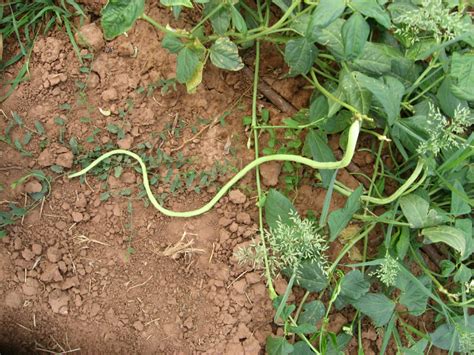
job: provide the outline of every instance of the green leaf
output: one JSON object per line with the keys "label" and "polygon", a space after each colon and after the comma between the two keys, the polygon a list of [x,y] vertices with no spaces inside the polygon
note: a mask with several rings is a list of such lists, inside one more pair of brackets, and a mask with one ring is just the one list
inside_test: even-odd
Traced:
{"label": "green leaf", "polygon": [[[222,35],[229,29],[231,19],[231,15],[226,6],[224,6],[213,15],[210,19],[213,29],[216,34]],[[216,8],[215,7],[220,5],[222,1],[216,0],[212,0],[205,4],[204,15],[208,15],[212,11]]]}
{"label": "green leaf", "polygon": [[363,17],[363,16],[356,12],[346,21],[342,27],[342,38],[344,46],[344,54],[347,59],[350,60],[357,58],[362,52],[367,41],[368,37],[370,33],[370,27]]}
{"label": "green leaf", "polygon": [[419,283],[410,280],[402,285],[401,290],[402,292],[400,297],[399,302],[407,307],[408,311],[411,315],[418,316],[422,315],[425,311],[427,306],[429,296],[430,295],[426,293],[426,289],[431,290],[431,280],[428,276],[424,275],[418,278],[419,282],[426,288],[424,289],[420,287]]}
{"label": "green leaf", "polygon": [[471,280],[473,273],[471,269],[465,265],[461,263],[459,268],[455,274],[453,278],[454,281],[458,283],[467,283]]}
{"label": "green leaf", "polygon": [[370,42],[367,42],[358,58],[351,63],[351,67],[355,70],[363,72],[370,75],[381,75],[391,73],[392,69],[392,62],[403,59],[403,57],[398,50],[393,47],[379,43]]}
{"label": "green leaf", "polygon": [[400,204],[402,211],[406,218],[411,228],[421,228],[436,225],[443,222],[445,220],[434,210],[429,208],[429,204],[426,200],[419,196],[414,194],[408,194],[410,195],[403,196],[400,200]]}
{"label": "green leaf", "polygon": [[278,219],[282,221],[282,223],[290,225],[292,223],[289,217],[290,212],[297,212],[291,201],[278,191],[272,188],[267,195],[265,201],[265,213],[266,221],[270,228],[276,228]]}
{"label": "green leaf", "polygon": [[312,25],[322,28],[326,27],[340,16],[344,12],[345,6],[345,0],[320,0],[317,6],[312,15]]}
{"label": "green leaf", "polygon": [[293,353],[294,349],[293,345],[292,345],[283,337],[278,337],[268,336],[266,340],[266,347],[265,349],[268,355],[285,355]]}
{"label": "green leaf", "polygon": [[[305,144],[309,149],[314,160],[319,161],[328,162],[335,161],[334,155],[331,149],[327,143],[327,137],[321,133],[314,130],[310,130],[306,137]],[[334,170],[329,170],[323,169],[319,171],[321,175],[323,187],[328,188],[334,172]]]}
{"label": "green leaf", "polygon": [[306,261],[301,264],[301,267],[298,273],[296,281],[298,285],[311,292],[319,292],[326,288],[328,281],[327,277],[322,269],[320,264],[314,262]]}
{"label": "green leaf", "polygon": [[182,49],[184,48],[184,44],[181,42],[180,38],[171,34],[167,33],[164,37],[162,41],[162,47],[169,50],[172,53],[177,53]]}
{"label": "green leaf", "polygon": [[7,232],[4,230],[0,230],[0,239],[6,237],[7,236]]}
{"label": "green leaf", "polygon": [[425,350],[428,344],[428,340],[426,339],[422,339],[409,348],[403,348],[401,349],[403,354],[406,355],[423,355],[425,354]]}
{"label": "green leaf", "polygon": [[359,210],[360,206],[360,198],[363,191],[362,186],[359,186],[349,197],[346,202],[344,207],[340,209],[334,211],[329,215],[328,222],[330,233],[330,241],[334,241],[339,234],[343,231],[352,218],[353,214]]}
{"label": "green leaf", "polygon": [[301,74],[306,74],[311,68],[313,64],[317,54],[317,50],[314,44],[309,40],[305,37],[300,38],[289,40],[286,45],[284,57],[285,61],[290,67],[290,75],[295,76]]}
{"label": "green leaf", "polygon": [[466,240],[462,231],[454,227],[448,226],[438,226],[434,227],[428,228],[423,229],[421,234],[426,237],[424,241],[427,244],[443,242],[458,251],[462,255],[464,254],[466,247]]}
{"label": "green leaf", "polygon": [[292,346],[294,346],[294,350],[292,354],[297,355],[295,354],[302,355],[314,355],[314,353],[309,346],[305,341],[298,341]]}
{"label": "green leaf", "polygon": [[395,307],[395,303],[383,294],[379,293],[369,293],[357,300],[352,301],[351,304],[358,310],[362,313],[370,317],[374,323],[375,327],[381,327],[389,322]]}
{"label": "green leaf", "polygon": [[311,334],[316,332],[317,330],[316,326],[311,324],[300,324],[296,326],[294,326],[290,325],[288,328],[288,332],[296,334]]}
{"label": "green leaf", "polygon": [[[465,199],[469,199],[462,185],[457,179],[454,184],[454,188],[451,193],[451,208],[450,213],[455,216],[459,216],[465,214],[471,213],[471,208],[469,204]],[[463,195],[464,199],[458,194]]]}
{"label": "green leaf", "polygon": [[445,350],[449,350],[453,352],[461,352],[460,339],[460,334],[468,335],[474,333],[474,315],[467,316],[467,324],[465,324],[463,317],[455,317],[453,324],[443,324],[437,328],[434,332],[429,334],[433,345],[441,349]]}
{"label": "green leaf", "polygon": [[310,40],[314,41],[321,45],[325,46],[337,59],[342,59],[344,56],[344,46],[341,33],[342,27],[345,22],[345,20],[339,18],[333,22],[328,26],[324,28],[314,26],[309,34]]}
{"label": "green leaf", "polygon": [[232,22],[235,28],[241,33],[246,33],[248,29],[245,20],[239,11],[232,5],[230,8],[231,12],[231,16]]}
{"label": "green leaf", "polygon": [[212,62],[216,67],[228,70],[237,71],[244,67],[241,57],[239,55],[237,46],[227,37],[221,37],[216,40],[214,44],[210,48],[210,58]]}
{"label": "green leaf", "polygon": [[109,0],[105,7],[101,11],[101,23],[103,30],[105,39],[110,40],[122,34],[132,28],[135,22],[144,12],[145,0]]}
{"label": "green leaf", "polygon": [[451,89],[454,95],[459,98],[470,101],[474,101],[474,54],[470,53],[464,54],[462,55],[456,52],[455,52],[452,57],[450,76],[454,79],[452,84]]}
{"label": "green leaf", "polygon": [[390,17],[386,11],[382,8],[376,0],[351,0],[351,7],[360,12],[364,15],[375,19],[376,21],[387,29],[391,27]]}
{"label": "green leaf", "polygon": [[178,52],[177,61],[177,66],[176,79],[181,83],[185,83],[187,87],[188,92],[193,92],[196,87],[201,83],[202,77],[203,64],[201,60],[203,54],[203,50],[199,48],[193,47],[185,47]]}
{"label": "green leaf", "polygon": [[404,85],[398,80],[392,77],[388,76],[381,79],[375,79],[358,72],[355,75],[357,81],[366,89],[371,92],[376,99],[382,106],[387,116],[387,122],[392,126],[396,118],[399,117],[401,101],[405,90]]}
{"label": "green leaf", "polygon": [[316,324],[319,320],[323,318],[325,314],[325,307],[322,302],[318,300],[314,300],[303,305],[303,310],[298,319],[298,323]]}
{"label": "green leaf", "polygon": [[169,7],[176,6],[182,6],[190,8],[193,8],[192,2],[189,0],[160,0],[160,3],[165,6]]}
{"label": "green leaf", "polygon": [[340,295],[350,299],[356,300],[363,296],[368,292],[370,287],[370,283],[366,280],[365,280],[364,276],[361,271],[357,270],[352,270],[343,277],[341,284],[341,288]]}
{"label": "green leaf", "polygon": [[336,340],[335,345],[331,340],[328,344],[328,346],[324,355],[340,355],[345,353],[344,351],[348,345],[352,338],[352,335],[342,332],[336,336]]}
{"label": "green leaf", "polygon": [[456,108],[460,108],[467,107],[467,102],[458,98],[453,94],[451,88],[452,84],[452,80],[448,75],[443,81],[438,90],[436,95],[438,99],[441,108],[444,114],[450,117],[454,116]]}
{"label": "green leaf", "polygon": [[341,73],[341,80],[340,84],[343,90],[346,99],[348,103],[355,107],[360,113],[365,114],[369,112],[371,104],[371,93],[364,87],[358,81],[355,76],[356,72],[351,72],[344,69]]}
{"label": "green leaf", "polygon": [[44,127],[40,121],[35,121],[34,124],[35,128],[39,135],[43,135],[45,134],[45,130]]}

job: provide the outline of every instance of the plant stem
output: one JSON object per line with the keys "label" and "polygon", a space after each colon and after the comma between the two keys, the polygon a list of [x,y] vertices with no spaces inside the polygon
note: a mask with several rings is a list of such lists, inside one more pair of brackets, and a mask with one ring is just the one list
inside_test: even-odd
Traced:
{"label": "plant stem", "polygon": [[188,34],[177,31],[174,31],[167,28],[156,21],[155,20],[144,13],[141,17],[144,20],[148,22],[161,31],[168,34],[178,37],[182,38],[186,38],[188,39],[192,37]]}
{"label": "plant stem", "polygon": [[211,11],[196,24],[191,31],[191,35],[193,33],[202,25],[215,14],[219,11],[220,11],[224,4],[225,3],[220,3],[220,4],[212,9],[212,11]]}

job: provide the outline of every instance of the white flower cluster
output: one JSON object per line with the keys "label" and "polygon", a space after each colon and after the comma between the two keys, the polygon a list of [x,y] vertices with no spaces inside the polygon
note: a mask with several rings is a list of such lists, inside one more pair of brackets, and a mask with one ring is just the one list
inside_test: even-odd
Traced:
{"label": "white flower cluster", "polygon": [[453,12],[445,6],[442,0],[422,0],[421,7],[406,12],[393,19],[397,26],[395,32],[407,40],[410,45],[412,45],[424,37],[424,35],[432,35],[438,43],[452,39],[461,34],[469,30],[470,24],[463,19],[463,13],[458,11]]}
{"label": "white flower cluster", "polygon": [[[267,244],[269,267],[272,275],[276,275],[279,271],[286,269],[294,273],[298,273],[301,267],[302,261],[310,261],[318,264],[323,272],[326,272],[328,264],[325,252],[328,248],[327,240],[317,232],[317,224],[307,219],[302,220],[296,212],[291,212],[290,217],[291,225],[286,224],[281,221],[277,221],[277,227],[265,233],[265,240]],[[247,247],[239,250],[236,255],[240,262],[250,262],[257,266],[263,266],[265,252],[263,242],[254,242]]]}
{"label": "white flower cluster", "polygon": [[427,123],[427,130],[430,136],[429,139],[423,142],[418,146],[417,150],[419,154],[424,156],[432,154],[436,157],[441,150],[451,147],[461,147],[462,144],[458,136],[466,133],[468,129],[474,122],[474,118],[469,108],[467,107],[457,107],[450,122],[440,111],[439,108],[435,107],[430,101],[429,106],[429,111]]}
{"label": "white flower cluster", "polygon": [[388,287],[394,286],[396,282],[400,268],[398,263],[396,259],[394,259],[391,255],[387,253],[385,257],[383,262],[378,269],[370,274],[370,276],[375,276],[384,284]]}

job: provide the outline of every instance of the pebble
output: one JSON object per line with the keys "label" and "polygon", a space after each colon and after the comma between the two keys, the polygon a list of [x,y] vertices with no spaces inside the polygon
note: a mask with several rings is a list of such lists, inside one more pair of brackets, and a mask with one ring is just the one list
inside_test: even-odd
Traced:
{"label": "pebble", "polygon": [[56,247],[51,247],[47,249],[47,258],[50,262],[55,263],[61,260],[62,258],[62,254],[58,248]]}
{"label": "pebble", "polygon": [[82,26],[76,34],[75,38],[79,45],[85,48],[92,47],[96,51],[100,51],[105,45],[105,43],[102,32],[99,26],[94,23],[89,23],[89,24]]}
{"label": "pebble", "polygon": [[239,190],[233,190],[229,192],[229,199],[232,203],[237,204],[243,204],[245,203],[247,199],[245,195]]}
{"label": "pebble", "polygon": [[40,244],[34,243],[36,244],[32,244],[32,251],[35,255],[39,255],[38,256],[42,254],[42,246]]}
{"label": "pebble", "polygon": [[270,163],[263,164],[260,168],[260,174],[262,178],[262,183],[267,186],[273,187],[277,185],[278,183],[279,176],[281,172],[281,166],[279,163],[275,162],[268,162]]}
{"label": "pebble", "polygon": [[73,213],[72,211],[72,217],[74,222],[77,223],[81,222],[83,220],[83,216],[82,213],[74,211]]}
{"label": "pebble", "polygon": [[65,168],[71,168],[73,164],[74,156],[72,152],[71,151],[67,151],[58,155],[55,162],[56,164]]}
{"label": "pebble", "polygon": [[26,183],[24,191],[28,193],[38,193],[42,191],[42,184],[36,180],[33,180]]}
{"label": "pebble", "polygon": [[249,214],[244,212],[241,212],[237,214],[236,219],[238,223],[240,223],[244,224],[249,225],[252,223],[251,218]]}

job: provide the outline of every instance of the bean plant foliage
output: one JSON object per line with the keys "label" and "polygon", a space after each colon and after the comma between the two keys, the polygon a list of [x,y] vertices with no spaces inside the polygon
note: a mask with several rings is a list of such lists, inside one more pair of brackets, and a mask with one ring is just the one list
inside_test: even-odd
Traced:
{"label": "bean plant foliage", "polygon": [[[145,20],[165,33],[161,45],[176,56],[176,78],[191,94],[200,85],[204,69],[209,63],[224,70],[239,71],[249,64],[255,73],[254,106],[251,117],[246,121],[253,133],[256,154],[293,153],[323,162],[337,161],[327,142],[330,135],[338,135],[341,148],[345,149],[350,134],[349,127],[354,120],[361,120],[363,133],[373,138],[363,149],[373,158],[373,173],[358,176],[365,184],[353,190],[338,181],[338,169],[315,171],[287,162],[283,165],[288,189],[264,191],[258,184],[258,206],[265,218],[259,239],[237,253],[240,260],[263,270],[275,311],[274,323],[282,328],[281,336],[268,336],[266,350],[270,354],[339,354],[354,338],[359,355],[363,353],[362,330],[369,322],[377,331],[379,352],[384,354],[389,347],[402,354],[425,354],[435,347],[453,352],[472,353],[474,349],[472,258],[474,247],[472,228],[472,210],[474,194],[473,136],[474,74],[474,28],[471,17],[472,3],[466,0],[319,0],[310,1],[161,0],[161,4],[177,17],[187,11],[200,11],[202,18],[194,27],[175,28],[170,24],[161,24],[148,16],[145,0],[110,0],[102,11],[101,21],[106,39],[112,39],[130,30],[137,20]],[[267,115],[257,109],[256,101],[261,57],[259,45],[265,41],[273,45],[287,64],[287,77],[302,76],[314,90],[309,107],[284,120],[282,126],[270,127]],[[292,203],[303,177],[327,190],[322,211],[305,211]],[[351,311],[353,316],[337,335],[329,327],[331,313]],[[329,207],[335,193],[348,197],[344,207],[331,211]],[[283,294],[277,294],[273,286],[275,277],[286,277],[289,285]],[[258,136],[266,133],[270,138],[269,146],[258,150]],[[435,323],[427,326],[412,321],[427,314]],[[296,288],[304,289],[305,295],[292,302],[289,297]],[[330,256],[328,250],[336,243],[343,246],[339,254]],[[275,140],[277,130],[284,130],[287,143]],[[376,248],[368,248],[374,239],[380,240]]]}

